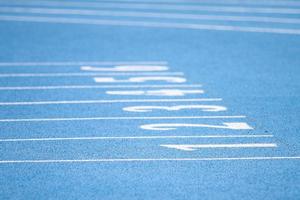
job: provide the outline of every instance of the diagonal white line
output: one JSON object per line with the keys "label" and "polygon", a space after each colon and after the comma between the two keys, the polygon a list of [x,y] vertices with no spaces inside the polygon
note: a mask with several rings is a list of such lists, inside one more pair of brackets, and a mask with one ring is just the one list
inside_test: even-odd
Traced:
{"label": "diagonal white line", "polygon": [[214,15],[192,14],[182,14],[170,13],[148,12],[122,11],[100,10],[85,10],[79,9],[81,10],[67,9],[58,9],[36,8],[9,7],[0,7],[0,12],[21,13],[49,14],[53,14],[74,15],[101,16],[122,17],[138,17],[157,18],[176,19],[199,20],[204,20],[227,21],[240,21],[272,23],[280,23],[295,24],[299,24],[300,20],[296,18],[286,18],[272,17],[250,16],[241,16],[219,15]]}
{"label": "diagonal white line", "polygon": [[128,136],[108,137],[74,137],[46,138],[14,138],[0,139],[0,142],[21,142],[50,141],[54,141],[83,140],[128,140],[153,139],[185,139],[206,138],[269,138],[274,136],[272,135],[201,135],[199,136]]}
{"label": "diagonal white line", "polygon": [[176,5],[147,3],[121,3],[99,2],[83,2],[85,3],[77,2],[70,2],[48,1],[42,1],[34,2],[26,1],[26,3],[19,1],[11,1],[8,5],[15,5],[38,6],[49,6],[60,7],[58,6],[65,7],[82,7],[99,8],[128,9],[132,9],[165,10],[190,11],[198,11],[221,12],[245,13],[267,13],[290,14],[300,14],[300,9],[295,8],[291,8],[257,7],[233,6],[219,6],[197,5]]}
{"label": "diagonal white line", "polygon": [[277,147],[277,144],[273,143],[238,143],[234,144],[162,144],[159,146],[163,147],[180,150],[187,151],[194,151],[198,149],[205,149],[210,148],[208,149],[221,148],[273,148]]}
{"label": "diagonal white line", "polygon": [[61,104],[102,104],[109,103],[107,104],[116,103],[131,103],[150,102],[198,102],[203,102],[218,101],[222,101],[222,98],[202,98],[198,99],[133,99],[113,100],[83,100],[63,101],[49,101],[29,102],[0,102],[0,106],[6,106],[25,105],[42,105]]}
{"label": "diagonal white line", "polygon": [[34,22],[56,23],[69,24],[79,24],[98,25],[121,26],[145,27],[152,28],[166,28],[183,29],[204,30],[225,31],[246,32],[269,33],[283,34],[287,34],[300,35],[300,29],[271,28],[265,27],[256,27],[234,26],[218,25],[206,24],[192,23],[194,24],[188,23],[190,24],[184,23],[172,23],[160,22],[138,21],[112,20],[89,19],[79,18],[74,18],[52,17],[43,17],[21,16],[5,15],[1,15],[0,20],[5,21],[11,21]]}
{"label": "diagonal white line", "polygon": [[0,66],[74,66],[76,67],[84,65],[106,66],[115,65],[132,65],[130,64],[139,65],[165,65],[169,63],[165,61],[130,61],[132,62],[128,61],[71,61],[73,62],[68,61],[66,62],[0,62]]}
{"label": "diagonal white line", "polygon": [[300,160],[300,156],[265,156],[263,157],[216,157],[184,158],[123,158],[107,159],[103,158],[97,159],[79,159],[51,160],[0,160],[0,164],[18,164],[24,163],[22,164],[39,163],[92,163],[113,162],[155,162],[162,161],[166,162],[177,161],[251,161],[266,160],[264,161],[271,160]]}
{"label": "diagonal white line", "polygon": [[34,122],[53,121],[81,121],[100,120],[147,120],[166,119],[231,119],[242,118],[246,118],[246,116],[241,115],[239,116],[172,116],[150,117],[88,117],[68,118],[38,118],[18,119],[0,119],[0,122]]}
{"label": "diagonal white line", "polygon": [[63,77],[82,76],[152,76],[156,75],[165,76],[174,75],[178,76],[182,76],[185,74],[182,72],[155,72],[157,73],[150,72],[146,73],[140,72],[136,72],[134,73],[25,73],[7,74],[3,74],[5,73],[0,74],[0,78],[10,77]]}
{"label": "diagonal white line", "polygon": [[47,90],[66,89],[84,89],[103,88],[193,88],[202,87],[201,85],[197,84],[191,84],[187,85],[183,84],[180,85],[178,84],[174,85],[74,85],[54,86],[27,86],[21,87],[23,86],[11,87],[0,87],[0,90]]}
{"label": "diagonal white line", "polygon": [[237,6],[252,5],[260,6],[262,5],[267,6],[265,5],[278,6],[300,6],[300,2],[295,1],[283,0],[245,0],[241,1],[233,0],[161,0],[157,1],[145,0],[105,0],[101,2],[107,2],[122,3],[126,2],[127,3],[134,3],[161,4],[191,4],[195,5],[199,4],[220,5],[227,5],[225,4],[232,5],[239,5]]}

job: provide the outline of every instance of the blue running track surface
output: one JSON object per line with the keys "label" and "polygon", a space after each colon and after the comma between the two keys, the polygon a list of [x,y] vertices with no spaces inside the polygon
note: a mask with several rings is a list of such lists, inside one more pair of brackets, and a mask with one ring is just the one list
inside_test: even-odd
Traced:
{"label": "blue running track surface", "polygon": [[76,199],[125,200],[144,199],[178,200],[269,199],[300,199],[300,0],[80,0],[0,0],[0,199]]}

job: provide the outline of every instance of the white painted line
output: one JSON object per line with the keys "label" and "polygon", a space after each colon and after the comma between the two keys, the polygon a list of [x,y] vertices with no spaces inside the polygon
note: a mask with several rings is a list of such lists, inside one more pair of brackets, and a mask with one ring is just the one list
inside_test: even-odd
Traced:
{"label": "white painted line", "polygon": [[169,62],[163,61],[149,61],[151,62],[143,61],[135,61],[137,62],[131,61],[133,62],[127,61],[80,61],[74,62],[76,61],[72,62],[0,62],[0,66],[72,66],[76,67],[84,65],[104,66],[124,65],[133,65],[131,64],[138,65],[167,65],[168,63]]}
{"label": "white painted line", "polygon": [[0,142],[28,142],[49,141],[54,141],[83,140],[133,140],[138,139],[136,140],[145,139],[185,139],[206,138],[270,138],[274,136],[272,135],[202,135],[198,136],[192,135],[194,136],[129,136],[109,137],[74,137],[46,138],[16,138],[0,139]]}
{"label": "white painted line", "polygon": [[47,160],[0,160],[0,164],[18,164],[24,163],[22,164],[45,163],[93,163],[114,162],[147,162],[170,161],[243,161],[272,160],[299,160],[300,156],[266,156],[264,157],[214,157],[192,158],[125,158],[107,159],[103,158],[99,159],[75,159]]}
{"label": "white painted line", "polygon": [[182,76],[185,74],[182,72],[140,72],[136,72],[134,73],[30,73],[4,74],[0,74],[0,78],[11,77],[59,77],[86,76],[153,76],[157,75],[162,76],[174,75],[178,76]]}
{"label": "white painted line", "polygon": [[271,23],[280,23],[295,24],[299,24],[300,20],[296,18],[269,17],[257,16],[243,16],[223,15],[219,15],[187,14],[166,13],[156,12],[146,12],[124,11],[102,10],[87,10],[79,9],[81,10],[69,9],[53,9],[43,8],[5,7],[0,8],[0,12],[19,13],[23,13],[46,14],[74,15],[99,16],[122,17],[129,17],[152,18],[178,19],[197,20],[203,20],[226,21],[258,22]]}
{"label": "white painted line", "polygon": [[184,83],[187,81],[186,78],[182,77],[174,76],[159,76],[155,75],[157,76],[138,76],[130,77],[127,79],[116,79],[113,77],[94,77],[93,80],[97,83],[114,83],[114,84],[118,83],[122,84],[127,83],[143,83],[149,81],[162,81],[165,83]]}
{"label": "white painted line", "polygon": [[208,128],[221,129],[241,130],[252,130],[253,128],[246,123],[244,122],[224,122],[220,124],[222,125],[217,125],[198,123],[193,124],[183,123],[182,124],[176,123],[169,123],[163,124],[165,123],[149,124],[145,124],[140,126],[140,128],[147,130],[165,131],[176,130],[177,128],[188,127]]}
{"label": "white painted line", "polygon": [[123,107],[122,109],[123,111],[132,112],[136,112],[140,113],[151,112],[155,110],[177,111],[179,111],[185,109],[199,109],[200,111],[211,112],[219,112],[226,111],[227,109],[226,107],[217,105],[177,105],[173,106],[149,105],[141,105],[137,106],[131,106]]}
{"label": "white painted line", "polygon": [[284,0],[283,1],[277,0],[261,0],[257,1],[253,0],[245,0],[241,1],[233,0],[162,0],[156,1],[146,0],[140,1],[142,0],[112,0],[114,1],[109,0],[105,0],[105,2],[124,3],[124,2],[129,3],[144,3],[167,4],[178,4],[182,3],[183,4],[187,4],[187,3],[196,5],[197,4],[209,4],[218,5],[223,4],[223,5],[227,4],[231,4],[240,6],[247,5],[254,5],[259,6],[257,5],[262,5],[267,6],[265,5],[288,6],[300,6],[300,2]]}
{"label": "white painted line", "polygon": [[64,101],[49,101],[29,102],[0,102],[0,106],[6,106],[25,105],[43,105],[62,104],[91,104],[118,103],[132,103],[151,102],[199,102],[205,102],[218,101],[222,101],[222,98],[202,98],[198,99],[134,99],[114,100],[84,100]]}
{"label": "white painted line", "polygon": [[184,96],[187,94],[203,94],[204,92],[204,90],[191,90],[181,89],[175,88],[177,89],[168,89],[150,90],[122,90],[106,91],[105,93],[110,95],[114,95],[129,96],[129,95],[136,96],[172,96],[170,97],[179,96]]}
{"label": "white painted line", "polygon": [[133,85],[128,85],[124,84],[126,85],[74,85],[54,86],[27,86],[21,87],[23,86],[11,87],[0,87],[0,90],[47,90],[66,89],[80,89],[107,88],[195,88],[202,87],[202,85],[198,84],[182,84],[162,85],[139,85],[141,84]]}
{"label": "white painted line", "polygon": [[172,23],[160,22],[138,21],[114,20],[89,19],[81,18],[75,18],[53,17],[46,17],[24,16],[0,15],[0,20],[5,21],[11,21],[34,22],[54,23],[69,24],[79,24],[113,26],[129,26],[136,27],[159,28],[163,28],[182,29],[205,30],[223,31],[246,32],[269,33],[283,34],[287,34],[300,35],[300,29],[273,28],[263,27],[254,27],[238,26],[216,25],[210,24],[188,23]]}
{"label": "white painted line", "polygon": [[277,147],[277,144],[273,143],[239,143],[237,144],[164,144],[160,145],[160,146],[168,148],[186,151],[194,151],[198,149],[215,148],[273,148]]}
{"label": "white painted line", "polygon": [[245,118],[247,117],[242,115],[240,116],[174,116],[150,117],[91,117],[81,118],[83,117],[75,118],[38,118],[18,119],[0,119],[0,122],[34,122],[53,121],[80,121],[99,120],[154,120],[159,119],[157,120],[166,119],[230,119]]}
{"label": "white painted line", "polygon": [[[44,1],[34,2],[26,1],[26,3],[22,3],[18,5],[32,6],[43,6],[66,7],[80,7],[101,8],[124,9],[131,9],[154,10],[165,10],[188,11],[197,11],[220,12],[244,13],[263,13],[286,14],[300,14],[300,9],[294,8],[287,8],[265,7],[257,7],[235,6],[219,6],[197,5],[173,5],[149,3],[124,3],[94,2],[86,2],[82,3],[78,2],[70,2],[48,1]],[[19,4],[16,2],[12,2],[11,5],[17,5]]]}

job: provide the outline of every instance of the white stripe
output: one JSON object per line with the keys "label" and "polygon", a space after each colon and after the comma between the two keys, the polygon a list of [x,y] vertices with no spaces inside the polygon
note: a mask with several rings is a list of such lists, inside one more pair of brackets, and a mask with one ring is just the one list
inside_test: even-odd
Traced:
{"label": "white stripe", "polygon": [[272,135],[201,135],[199,136],[129,136],[121,137],[123,136],[117,137],[78,137],[58,138],[18,138],[0,139],[0,142],[26,142],[45,141],[54,141],[75,140],[121,140],[150,139],[175,139],[204,138],[269,138],[274,136]]}
{"label": "white stripe", "polygon": [[0,12],[26,13],[50,14],[58,14],[77,15],[108,16],[131,17],[138,17],[157,18],[178,19],[205,20],[228,21],[244,21],[253,22],[276,23],[300,24],[300,20],[296,18],[286,18],[266,17],[240,16],[209,15],[189,14],[185,14],[163,13],[148,12],[118,11],[96,10],[85,10],[57,9],[35,8],[23,8],[19,7],[15,8],[11,7],[4,7],[0,8]]}
{"label": "white stripe", "polygon": [[118,103],[129,103],[136,102],[134,103],[143,102],[191,102],[200,102],[205,101],[203,102],[218,101],[222,101],[222,98],[201,98],[199,99],[134,99],[114,100],[84,100],[64,101],[50,101],[30,102],[0,102],[0,106],[22,105],[42,105],[61,104],[91,104]]}
{"label": "white stripe", "polygon": [[[26,3],[22,3],[18,5],[24,5],[28,6],[32,5],[37,6],[50,6],[81,7],[102,8],[125,9],[137,9],[160,10],[166,10],[189,11],[200,11],[219,12],[223,12],[246,13],[268,13],[289,14],[300,14],[300,9],[290,8],[285,8],[263,7],[254,7],[232,6],[215,6],[193,5],[169,5],[165,4],[145,3],[121,3],[97,2],[93,3],[91,2],[87,3],[73,2],[45,1],[33,2],[26,1]],[[19,3],[11,2],[12,5],[17,5]]]}
{"label": "white stripe", "polygon": [[140,1],[142,0],[112,0],[114,1],[108,0],[104,0],[104,2],[111,2],[120,3],[124,2],[131,3],[146,3],[165,4],[177,4],[181,3],[188,4],[186,3],[195,4],[224,4],[243,5],[267,5],[286,6],[300,6],[300,2],[294,1],[282,0],[284,1],[276,0],[260,0],[256,1],[252,0],[245,0],[241,1],[235,0],[215,0],[217,1],[211,0],[160,0],[156,1],[146,0]]}
{"label": "white stripe", "polygon": [[70,160],[72,159],[56,160],[0,160],[0,164],[8,164],[27,163],[80,163],[91,163],[112,162],[146,162],[167,161],[243,161],[250,160],[248,161],[254,160],[252,161],[261,160],[299,160],[300,156],[266,156],[264,157],[214,157],[192,158],[131,158],[109,159],[103,159],[105,158],[97,159],[76,159]]}
{"label": "white stripe", "polygon": [[0,78],[7,77],[62,77],[81,76],[153,76],[157,75],[162,76],[174,75],[178,76],[182,76],[185,74],[182,72],[140,72],[136,72],[134,73],[27,73],[7,74],[0,74]]}
{"label": "white stripe", "polygon": [[73,118],[38,118],[18,119],[0,119],[0,122],[33,122],[52,121],[80,121],[99,120],[147,120],[166,119],[231,119],[242,118],[246,118],[246,116],[172,116],[174,117],[168,116],[164,116],[160,117],[99,117]]}
{"label": "white stripe", "polygon": [[94,19],[74,18],[52,17],[39,17],[21,16],[1,15],[0,20],[5,21],[12,21],[35,22],[55,23],[70,24],[79,24],[98,25],[121,26],[145,27],[158,28],[167,28],[182,29],[205,30],[224,31],[247,32],[269,33],[286,34],[291,34],[300,35],[300,29],[294,29],[272,28],[256,27],[234,26],[217,25],[205,24],[192,24],[176,23],[172,23],[141,21],[136,21],[114,20],[104,20]]}
{"label": "white stripe", "polygon": [[80,61],[74,62],[76,61],[72,62],[0,62],[0,66],[74,66],[76,67],[84,65],[106,66],[113,65],[132,65],[130,64],[139,65],[166,65],[169,64],[165,61],[149,61],[151,62],[143,61],[131,61],[133,62],[127,61],[84,61]]}
{"label": "white stripe", "polygon": [[160,146],[168,148],[186,151],[194,151],[198,149],[215,148],[274,148],[278,146],[274,143],[238,143],[236,144],[164,144],[160,145]]}
{"label": "white stripe", "polygon": [[175,84],[173,85],[76,85],[56,86],[27,86],[23,87],[19,86],[15,87],[0,87],[0,90],[46,90],[65,89],[83,89],[102,88],[193,88],[202,87],[202,86],[198,84],[194,84],[184,85]]}

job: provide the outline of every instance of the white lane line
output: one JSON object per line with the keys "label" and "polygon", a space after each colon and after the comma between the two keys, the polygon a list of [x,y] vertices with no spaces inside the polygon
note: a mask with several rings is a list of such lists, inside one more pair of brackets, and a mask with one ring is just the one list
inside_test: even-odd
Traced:
{"label": "white lane line", "polygon": [[199,20],[229,21],[255,22],[274,23],[300,24],[300,20],[296,18],[285,18],[271,17],[267,17],[257,16],[259,17],[251,16],[241,16],[219,15],[214,15],[192,14],[182,14],[170,13],[148,12],[122,11],[98,10],[88,10],[60,9],[36,8],[9,7],[0,7],[0,12],[21,13],[47,14],[53,14],[58,15],[56,14],[67,15],[75,15],[98,16],[123,17],[136,17],[157,18],[176,19]]}
{"label": "white lane line", "polygon": [[252,130],[253,128],[246,123],[242,122],[223,122],[222,125],[218,125],[202,124],[195,124],[181,123],[183,124],[177,123],[170,123],[162,124],[164,123],[155,124],[151,124],[141,125],[140,127],[141,129],[150,130],[163,131],[176,130],[176,128],[181,127],[192,127],[205,128],[224,129],[243,130]]}
{"label": "white lane line", "polygon": [[174,116],[150,117],[88,117],[68,118],[38,118],[18,119],[0,119],[0,122],[34,122],[53,121],[81,121],[100,120],[148,120],[175,119],[233,119],[246,118],[246,116],[240,115],[238,116]]}
{"label": "white lane line", "polygon": [[20,86],[14,87],[0,87],[0,90],[47,90],[66,89],[84,89],[103,88],[193,88],[202,87],[202,85],[198,84],[174,84],[172,85],[75,85],[55,86],[23,86],[25,87]]}
{"label": "white lane line", "polygon": [[138,139],[136,140],[145,139],[185,139],[206,138],[270,138],[274,136],[272,135],[204,135],[196,136],[192,135],[194,136],[133,136],[105,137],[74,137],[46,138],[16,138],[0,139],[0,142],[28,142],[49,141],[54,141],[83,140],[133,140]]}
{"label": "white lane line", "polygon": [[29,102],[0,102],[0,106],[6,106],[25,105],[43,105],[62,104],[100,104],[109,103],[107,104],[114,103],[127,103],[156,102],[204,102],[218,101],[222,101],[222,98],[201,98],[199,99],[134,99],[114,100],[84,100],[64,101],[49,101]]}
{"label": "white lane line", "polygon": [[76,67],[84,65],[106,66],[115,65],[133,65],[131,64],[138,65],[167,65],[168,63],[169,62],[163,61],[149,61],[151,62],[143,61],[135,61],[137,62],[131,61],[133,62],[127,61],[80,61],[74,62],[76,61],[72,62],[0,62],[0,66],[72,66]]}
{"label": "white lane line", "polygon": [[217,148],[273,148],[277,147],[277,144],[273,143],[237,143],[235,144],[164,144],[160,145],[160,146],[168,148],[186,151],[194,151],[198,149]]}
{"label": "white lane line", "polygon": [[71,159],[49,160],[0,160],[0,164],[18,164],[25,163],[23,164],[44,163],[93,163],[114,162],[142,162],[175,161],[247,161],[268,160],[299,160],[300,156],[265,156],[263,157],[216,157],[184,158],[125,158],[107,159],[103,158],[97,159]]}
{"label": "white lane line", "polygon": [[249,5],[264,6],[268,5],[275,6],[300,6],[300,2],[284,0],[283,1],[277,0],[258,0],[260,1],[246,0],[241,1],[233,0],[216,0],[218,1],[210,0],[161,0],[157,1],[145,0],[142,1],[138,0],[113,0],[115,1],[108,0],[104,0],[104,2],[111,2],[120,3],[124,2],[129,3],[149,3],[162,4],[181,4],[179,3],[185,4],[189,3],[190,4],[213,4],[218,5],[223,4],[223,5],[227,4],[240,5],[238,6]]}
{"label": "white lane line", "polygon": [[153,76],[157,75],[164,76],[174,75],[178,76],[182,76],[185,74],[182,72],[155,72],[157,73],[149,72],[137,72],[135,73],[26,73],[6,74],[0,74],[0,78],[7,77],[62,77],[81,76]]}
{"label": "white lane line", "polygon": [[[245,13],[264,13],[285,14],[300,14],[300,9],[294,8],[285,8],[263,7],[256,7],[234,6],[218,6],[196,5],[173,5],[149,3],[122,3],[96,2],[94,3],[90,2],[86,3],[74,2],[68,2],[50,1],[34,2],[26,1],[26,3],[21,3],[21,5],[32,6],[53,6],[57,7],[61,6],[74,7],[79,7],[102,8],[125,9],[131,9],[164,10],[189,11],[199,11],[218,12],[222,12]],[[18,2],[12,2],[11,5],[18,5]]]}
{"label": "white lane line", "polygon": [[0,20],[5,21],[10,21],[33,22],[55,23],[68,24],[83,24],[92,25],[125,26],[139,27],[156,28],[163,28],[182,29],[205,30],[223,31],[246,32],[268,33],[285,34],[289,34],[300,35],[300,29],[273,28],[263,27],[254,27],[238,26],[216,25],[209,24],[189,23],[172,23],[160,22],[138,21],[114,20],[89,19],[81,18],[75,18],[53,17],[42,17],[24,16],[0,15]]}

